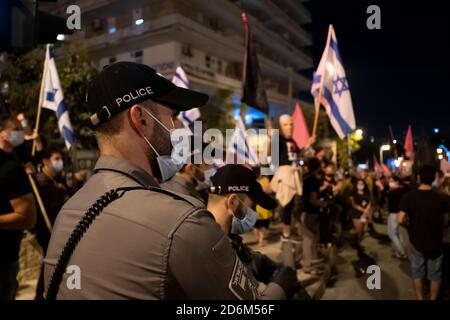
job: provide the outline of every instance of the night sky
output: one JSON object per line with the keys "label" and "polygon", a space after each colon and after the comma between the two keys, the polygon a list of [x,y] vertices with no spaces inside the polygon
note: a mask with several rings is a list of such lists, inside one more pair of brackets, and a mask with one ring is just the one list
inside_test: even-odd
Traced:
{"label": "night sky", "polygon": [[[313,15],[314,23],[311,27],[315,43],[313,48],[314,66],[317,67],[325,45],[329,22],[334,25],[340,50],[350,87],[357,125],[365,130],[367,135],[383,138],[388,136],[388,125],[391,124],[397,139],[402,140],[408,124],[412,125],[414,135],[424,134],[432,134],[433,128],[438,127],[448,135],[450,131],[450,103],[448,99],[450,88],[450,11],[445,8],[446,1],[414,1],[392,0],[387,1],[313,0],[308,5]],[[381,10],[381,30],[369,30],[366,26],[366,21],[369,16],[365,11],[370,4],[377,4]]]}

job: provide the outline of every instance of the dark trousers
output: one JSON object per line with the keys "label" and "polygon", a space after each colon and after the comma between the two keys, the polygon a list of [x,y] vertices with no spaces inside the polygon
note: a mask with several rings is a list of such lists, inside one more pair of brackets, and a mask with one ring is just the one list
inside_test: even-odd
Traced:
{"label": "dark trousers", "polygon": [[0,265],[0,300],[14,300],[18,286],[17,279],[17,275],[19,271],[19,262],[17,261],[10,264],[4,265]]}

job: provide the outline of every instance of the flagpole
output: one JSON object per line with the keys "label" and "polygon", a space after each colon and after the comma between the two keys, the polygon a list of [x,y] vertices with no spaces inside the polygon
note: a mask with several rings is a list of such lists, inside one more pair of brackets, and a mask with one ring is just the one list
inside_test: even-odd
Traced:
{"label": "flagpole", "polygon": [[44,205],[38,189],[33,177],[32,176],[31,174],[28,174],[28,177],[33,190],[35,196],[42,214],[44,221],[50,233],[52,232],[52,226],[50,222],[49,218]]}
{"label": "flagpole", "polygon": [[[320,102],[323,92],[323,82],[326,74],[324,73],[320,80],[319,93],[315,100],[315,115],[313,127],[312,136],[315,136],[317,128],[319,115],[320,107]],[[332,25],[330,23],[328,31],[327,40],[327,41],[325,49],[327,51],[326,56],[328,53],[331,36],[332,29]]]}
{"label": "flagpole", "polygon": [[[44,86],[44,78],[46,74],[47,68],[47,53],[49,44],[47,44],[46,47],[45,58],[44,63],[44,67],[42,75],[40,90],[38,104],[37,116],[36,118],[34,132],[36,134],[38,134],[39,130],[40,121],[42,106]],[[32,152],[32,156],[34,156],[36,151],[36,141],[37,140],[33,139]]]}

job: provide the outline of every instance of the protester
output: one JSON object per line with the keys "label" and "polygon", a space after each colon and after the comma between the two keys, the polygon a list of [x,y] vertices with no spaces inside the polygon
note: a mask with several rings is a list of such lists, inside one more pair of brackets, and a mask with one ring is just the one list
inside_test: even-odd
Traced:
{"label": "protester", "polygon": [[[256,211],[258,214],[258,218],[254,226],[255,227],[255,231],[257,235],[258,240],[258,244],[261,248],[266,245],[265,236],[266,231],[269,230],[270,225],[270,221],[273,215],[272,210],[266,209],[260,206],[261,205],[256,205]],[[261,176],[258,181],[262,188],[265,193],[270,195],[273,192],[270,188],[270,181],[269,177],[265,176]]]}
{"label": "protester", "polygon": [[[279,119],[280,130],[279,141],[279,167],[273,180],[275,185],[271,186],[277,193],[277,198],[281,200],[283,229],[282,234],[282,240],[291,239],[291,224],[293,215],[298,214],[296,204],[296,196],[300,194],[300,183],[299,176],[295,174],[293,165],[295,166],[299,160],[300,153],[300,149],[292,138],[293,132],[293,121],[291,115],[282,115]],[[282,188],[279,184],[290,187],[283,189],[286,191],[284,195],[281,199],[281,191],[277,191]]]}
{"label": "protester", "polygon": [[[38,182],[40,194],[45,207],[50,224],[53,225],[56,219],[57,215],[64,203],[69,198],[69,190],[62,175],[64,164],[62,152],[59,149],[54,148],[45,150],[42,154],[42,168],[36,177]],[[46,252],[50,238],[50,233],[42,216],[38,214],[36,226],[36,237],[44,252]]]}
{"label": "protester", "polygon": [[364,179],[360,178],[355,181],[354,190],[351,200],[352,206],[350,210],[350,216],[352,219],[355,232],[355,246],[357,249],[361,249],[361,242],[368,225],[368,219],[370,214],[371,206],[370,197],[368,189]]}
{"label": "protester", "polygon": [[[211,192],[208,198],[208,205],[207,209],[212,213],[216,221],[220,226],[224,233],[229,235],[234,249],[242,262],[248,266],[252,276],[250,279],[255,287],[259,286],[258,282],[265,283],[267,286],[261,294],[263,299],[291,299],[301,287],[297,280],[296,272],[292,269],[288,267],[283,267],[277,264],[267,257],[251,250],[243,244],[242,240],[239,236],[230,234],[231,226],[233,217],[241,219],[245,216],[247,211],[251,211],[251,205],[257,204],[267,209],[274,209],[277,205],[276,201],[264,192],[256,179],[256,175],[249,169],[243,166],[237,165],[226,165],[218,169],[215,175],[211,177],[212,186],[210,187]],[[254,296],[249,296],[245,299],[254,299]]]}
{"label": "protester", "polygon": [[339,236],[341,232],[341,226],[338,220],[341,209],[336,202],[336,197],[340,190],[341,186],[335,179],[335,166],[331,163],[325,164],[323,175],[322,184],[320,188],[320,198],[327,202],[327,207],[325,208],[320,216],[320,243],[328,247],[330,247],[334,241],[333,236],[334,231]]}
{"label": "protester", "polygon": [[400,203],[403,197],[408,191],[407,187],[403,183],[395,174],[389,183],[388,200],[388,209],[389,213],[387,223],[387,229],[388,235],[391,241],[393,250],[393,256],[399,259],[407,259],[406,241],[403,237],[403,233],[399,231],[398,217],[398,213],[400,210]]}
{"label": "protester", "polygon": [[30,185],[23,166],[14,151],[14,147],[20,145],[23,141],[23,132],[20,124],[13,116],[0,117],[0,228],[0,300],[11,300],[15,298],[17,287],[17,282],[16,278],[19,270],[19,252],[23,231],[34,227],[36,219],[35,206],[35,202]]}
{"label": "protester", "polygon": [[318,275],[323,274],[323,271],[315,265],[313,265],[313,261],[318,259],[318,246],[320,227],[320,214],[327,205],[326,201],[319,198],[321,182],[322,163],[316,158],[310,158],[307,163],[308,173],[304,176],[303,191],[304,212],[302,214],[303,251],[302,268],[305,273],[309,274]]}
{"label": "protester", "polygon": [[[63,156],[61,150],[53,148],[42,151],[42,170],[36,176],[39,187],[40,195],[44,205],[47,217],[51,226],[53,226],[57,216],[64,203],[69,197],[69,190],[62,175],[62,172],[64,168]],[[36,238],[44,253],[46,253],[51,233],[44,219],[42,211],[38,213],[36,223],[35,234]],[[36,290],[36,300],[43,300],[44,286],[44,269],[42,266]]]}
{"label": "protester", "polygon": [[417,299],[424,300],[424,278],[430,281],[429,300],[437,300],[440,290],[442,275],[443,245],[443,230],[448,224],[449,201],[447,196],[440,193],[432,189],[432,184],[436,176],[436,169],[432,166],[428,165],[424,165],[419,168],[419,180],[420,184],[417,190],[411,191],[404,195],[400,205],[400,212],[398,216],[399,223],[404,222],[407,216],[410,245],[410,257],[412,277],[414,281],[414,286]]}

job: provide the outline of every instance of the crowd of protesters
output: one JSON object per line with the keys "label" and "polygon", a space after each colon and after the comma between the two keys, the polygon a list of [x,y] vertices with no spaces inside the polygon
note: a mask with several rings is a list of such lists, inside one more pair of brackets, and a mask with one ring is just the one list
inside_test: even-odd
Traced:
{"label": "crowd of protesters", "polygon": [[[420,166],[416,177],[392,173],[380,174],[367,170],[344,170],[332,162],[329,150],[319,147],[314,148],[315,138],[311,139],[304,148],[299,148],[292,138],[293,123],[291,116],[281,116],[280,121],[280,167],[273,177],[259,175],[257,168],[251,168],[264,193],[276,200],[277,208],[266,208],[252,201],[241,202],[239,214],[216,208],[221,199],[208,192],[216,169],[206,164],[185,164],[173,178],[162,184],[162,188],[193,197],[200,201],[212,212],[223,231],[229,235],[238,251],[249,253],[238,235],[254,229],[259,247],[264,247],[273,222],[282,222],[281,242],[301,243],[302,253],[297,265],[307,274],[319,276],[323,274],[323,258],[320,253],[322,249],[333,247],[341,248],[347,239],[342,234],[350,235],[350,245],[358,251],[363,251],[364,238],[375,232],[374,223],[386,223],[388,235],[392,243],[392,257],[401,260],[409,259],[415,291],[418,299],[425,299],[424,286],[429,283],[428,297],[433,300],[448,294],[450,278],[450,230],[448,226],[450,187],[450,176],[428,165]],[[60,210],[66,200],[78,190],[84,180],[79,172],[69,178],[63,149],[48,146],[45,138],[33,132],[30,120],[23,114],[0,118],[0,250],[2,257],[0,264],[0,299],[13,299],[16,292],[20,243],[24,229],[34,233],[44,253],[47,249],[51,233],[49,226],[53,225]],[[33,194],[29,179],[35,179],[41,197],[45,205],[47,221],[44,217]],[[41,299],[44,291],[43,276],[41,271],[36,297]]]}
{"label": "crowd of protesters", "polygon": [[[64,160],[63,149],[53,146],[48,146],[46,139],[33,131],[30,119],[25,114],[21,113],[17,115],[9,115],[0,117],[0,255],[0,300],[14,299],[17,289],[17,277],[19,270],[19,252],[24,230],[33,233],[44,254],[47,248],[51,233],[50,228],[54,223],[59,211],[67,199],[74,194],[83,182],[83,172],[76,172],[71,179],[67,178],[67,167]],[[45,213],[41,212],[32,186],[31,179],[33,180],[45,209]],[[41,278],[38,284],[37,296],[42,297],[43,287]],[[44,216],[49,219],[47,223]]]}

